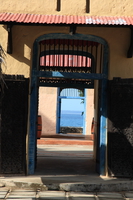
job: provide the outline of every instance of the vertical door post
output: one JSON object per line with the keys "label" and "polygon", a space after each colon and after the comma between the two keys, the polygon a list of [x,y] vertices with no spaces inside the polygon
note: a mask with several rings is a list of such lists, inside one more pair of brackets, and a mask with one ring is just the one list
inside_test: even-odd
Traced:
{"label": "vertical door post", "polygon": [[57,118],[56,129],[56,133],[60,133],[60,126],[61,112],[61,103],[60,92],[60,88],[58,88],[57,97]]}
{"label": "vertical door post", "polygon": [[83,116],[83,135],[86,135],[86,89],[84,89],[84,109],[83,113],[84,111]]}
{"label": "vertical door post", "polygon": [[29,122],[29,138],[28,155],[28,168],[27,172],[30,176],[30,174],[34,174],[35,168],[36,149],[37,132],[37,121],[38,103],[38,79],[37,74],[38,62],[38,43],[36,42],[34,43],[33,52],[33,63],[31,75],[30,86],[30,105]]}

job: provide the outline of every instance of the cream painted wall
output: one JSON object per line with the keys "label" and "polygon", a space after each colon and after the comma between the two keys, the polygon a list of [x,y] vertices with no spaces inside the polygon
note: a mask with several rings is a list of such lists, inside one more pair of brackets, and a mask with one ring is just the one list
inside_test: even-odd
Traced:
{"label": "cream painted wall", "polygon": [[[56,133],[56,121],[57,103],[57,88],[41,87],[39,89],[39,105],[38,114],[41,115],[42,119],[42,136],[51,135],[57,134]],[[86,135],[90,135],[91,133],[91,129],[92,119],[94,116],[94,90],[92,89],[87,89],[86,94],[86,122],[85,120],[86,126]]]}
{"label": "cream painted wall", "polygon": [[[3,71],[7,74],[22,74],[26,76],[24,77],[29,77],[30,75],[30,71],[32,64],[32,56],[33,44],[36,38],[44,34],[55,33],[60,33],[69,34],[69,27],[62,27],[50,26],[52,27],[44,26],[37,26],[39,27],[33,26],[13,26],[12,34],[13,36],[13,54],[9,55],[7,53],[6,63],[7,61],[7,68]],[[108,64],[109,71],[109,75],[108,76],[110,80],[114,77],[128,78],[132,78],[133,76],[133,58],[126,58],[127,53],[130,43],[130,29],[128,28],[121,28],[95,27],[77,27],[77,33],[90,35],[89,34],[101,37],[106,40],[109,46],[109,66]],[[7,35],[6,26],[1,25],[0,28],[1,40],[1,44],[6,50],[7,46]],[[55,133],[55,128],[48,131],[51,133],[51,130]],[[54,116],[55,112],[53,109],[53,114]]]}
{"label": "cream painted wall", "polygon": [[77,32],[81,34],[89,34],[98,36],[104,39],[105,39],[108,44],[109,48],[109,63],[108,67],[109,71],[108,75],[109,79],[112,79],[114,77],[128,78],[132,78],[133,76],[133,58],[127,58],[127,52],[129,48],[130,44],[130,29],[128,28],[99,28],[91,27],[87,29],[82,27],[77,29]]}
{"label": "cream painted wall", "polygon": [[40,1],[34,0],[29,0],[25,1],[17,0],[12,1],[8,0],[0,0],[1,10],[1,12],[23,13],[27,13],[44,14],[67,15],[93,15],[98,16],[98,15],[105,16],[103,15],[112,16],[116,15],[118,16],[122,15],[123,16],[128,16],[132,15],[133,9],[133,5],[132,0],[103,0],[99,4],[99,0],[90,0],[90,13],[86,14],[86,0],[79,0],[81,1],[75,0],[61,0],[61,10],[60,12],[56,11],[57,1],[58,0],[38,0]]}
{"label": "cream painted wall", "polygon": [[86,135],[90,135],[91,134],[91,130],[92,120],[94,116],[94,89],[87,89],[86,94]]}
{"label": "cream painted wall", "polygon": [[[18,74],[22,74],[26,76],[24,77],[29,77],[30,75],[30,71],[32,64],[32,54],[33,44],[35,40],[35,39],[44,34],[53,33],[59,33],[57,32],[65,33],[65,34],[69,32],[69,28],[67,27],[57,27],[50,27],[44,26],[46,27],[38,26],[40,27],[28,26],[30,27],[24,26],[13,26],[12,32],[13,38],[13,52],[11,55],[7,54],[6,61],[7,68],[4,68],[4,73],[9,74],[13,74],[17,75]],[[0,31],[1,39],[0,43],[6,51],[7,47],[7,40],[8,36],[7,33],[6,26],[0,25]]]}
{"label": "cream painted wall", "polygon": [[[112,79],[114,77],[128,78],[132,78],[133,70],[133,58],[128,58],[126,57],[127,53],[130,43],[130,29],[128,28],[110,28],[100,27],[102,28],[90,27],[87,28],[83,27],[78,27],[77,29],[77,33],[84,34],[88,34],[95,35],[101,37],[106,40],[109,46],[109,66],[108,64],[109,72],[109,79]],[[13,54],[9,55],[7,53],[7,69],[4,70],[5,73],[10,74],[23,74],[27,77],[31,76],[30,75],[30,69],[32,65],[32,55],[33,43],[37,37],[38,37],[44,34],[53,33],[63,33],[68,34],[69,32],[69,27],[44,27],[38,26],[40,27],[28,26],[14,26],[13,29],[12,33],[13,37]],[[7,46],[7,35],[6,26],[0,26],[1,42],[1,44],[6,50]]]}
{"label": "cream painted wall", "polygon": [[56,134],[56,116],[57,100],[57,88],[41,87],[39,89],[39,107],[38,114],[41,115],[42,119],[42,136],[47,135],[51,135]]}

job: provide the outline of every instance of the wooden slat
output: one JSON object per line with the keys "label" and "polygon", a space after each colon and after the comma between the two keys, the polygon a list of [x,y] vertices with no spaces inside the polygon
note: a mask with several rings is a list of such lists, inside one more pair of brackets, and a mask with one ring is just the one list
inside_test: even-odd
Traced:
{"label": "wooden slat", "polygon": [[7,27],[8,35],[8,39],[7,48],[7,52],[8,54],[12,54],[12,25],[8,25]]}
{"label": "wooden slat", "polygon": [[41,82],[40,84],[39,82],[39,86],[44,87],[42,86],[49,87],[61,87],[68,88],[66,87],[70,88],[74,88],[78,87],[80,89],[81,87],[81,89],[85,88],[94,89],[94,85],[92,84],[80,84],[76,83],[70,84],[72,83],[68,84],[70,83],[45,83]]}
{"label": "wooden slat", "polygon": [[85,97],[80,97],[68,96],[59,96],[59,98],[68,99],[85,99]]}
{"label": "wooden slat", "polygon": [[133,28],[131,28],[131,33],[130,46],[127,53],[127,58],[132,58],[133,56]]}
{"label": "wooden slat", "polygon": [[34,71],[34,75],[40,77],[55,78],[59,78],[74,79],[91,79],[96,80],[107,79],[107,77],[105,74],[101,74],[89,73],[91,74],[83,73],[76,73],[62,72],[50,71],[52,72],[46,71],[40,71],[38,72],[37,70],[36,74]]}

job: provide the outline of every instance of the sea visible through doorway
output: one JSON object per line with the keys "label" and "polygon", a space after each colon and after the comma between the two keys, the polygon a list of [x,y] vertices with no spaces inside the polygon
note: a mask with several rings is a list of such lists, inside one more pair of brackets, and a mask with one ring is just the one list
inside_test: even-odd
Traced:
{"label": "sea visible through doorway", "polygon": [[62,111],[61,116],[61,125],[62,127],[66,126],[73,127],[83,127],[83,114],[85,114],[81,111],[68,111],[64,110],[66,111]]}

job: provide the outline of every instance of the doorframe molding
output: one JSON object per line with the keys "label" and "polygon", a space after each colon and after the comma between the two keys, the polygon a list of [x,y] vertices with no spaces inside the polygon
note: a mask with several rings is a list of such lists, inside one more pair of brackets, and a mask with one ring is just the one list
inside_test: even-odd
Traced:
{"label": "doorframe molding", "polygon": [[[68,39],[87,40],[97,42],[104,45],[103,54],[103,66],[102,75],[106,76],[102,79],[101,104],[100,109],[101,116],[100,119],[100,141],[99,145],[100,151],[100,175],[105,175],[106,171],[106,159],[107,139],[107,89],[108,69],[108,45],[106,41],[102,38],[94,35],[89,35],[77,34],[77,33],[73,35],[58,33],[52,33],[50,34],[46,34],[39,37],[35,40],[33,45],[32,66],[30,78],[30,96],[29,117],[29,135],[28,156],[28,174],[34,174],[35,168],[35,159],[36,131],[37,114],[38,94],[38,86],[39,88],[37,72],[39,71],[39,65],[38,61],[39,57],[39,42],[42,40],[53,39]],[[97,76],[95,76],[95,79],[97,79]],[[94,74],[97,75],[99,74]],[[94,78],[93,76],[92,79]]]}

